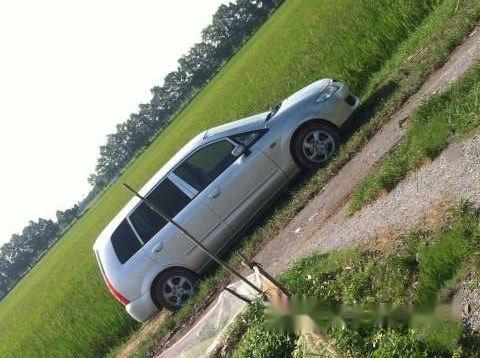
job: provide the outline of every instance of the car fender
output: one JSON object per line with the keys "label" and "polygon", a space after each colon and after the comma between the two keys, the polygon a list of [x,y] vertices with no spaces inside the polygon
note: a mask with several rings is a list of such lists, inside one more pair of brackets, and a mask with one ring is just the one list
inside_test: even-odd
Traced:
{"label": "car fender", "polygon": [[272,119],[271,123],[266,123],[270,130],[269,137],[269,142],[264,149],[265,153],[283,170],[288,174],[292,173],[298,169],[297,165],[292,155],[291,148],[292,139],[300,127],[312,122],[319,121],[336,127],[333,122],[322,117],[323,111],[319,108],[315,109],[299,109],[293,108]]}

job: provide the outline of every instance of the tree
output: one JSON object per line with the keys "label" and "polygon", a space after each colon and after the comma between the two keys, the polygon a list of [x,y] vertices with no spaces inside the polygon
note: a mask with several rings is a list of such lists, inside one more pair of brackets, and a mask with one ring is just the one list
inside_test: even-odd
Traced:
{"label": "tree", "polygon": [[65,229],[67,227],[76,219],[79,212],[79,207],[76,203],[73,207],[64,211],[57,210],[56,215],[58,225],[61,230]]}
{"label": "tree", "polygon": [[179,59],[179,66],[176,70],[167,74],[161,86],[156,86],[151,89],[152,98],[149,103],[140,105],[138,113],[132,113],[126,121],[117,125],[116,132],[107,136],[106,143],[100,147],[100,153],[94,173],[88,177],[88,182],[93,186],[95,193],[115,179],[123,168],[139,150],[149,144],[153,137],[167,125],[173,116],[196,91],[203,86],[214,76],[221,66],[265,20],[271,11],[280,4],[282,0],[238,0],[220,6],[213,16],[211,24],[202,31],[202,42],[194,44],[186,54]]}
{"label": "tree", "polygon": [[59,229],[58,224],[52,221],[40,218],[37,222],[32,221],[23,229],[22,234],[16,234],[12,235],[11,239],[0,248],[0,296],[5,293],[34,265],[38,258],[52,243],[58,239]]}
{"label": "tree", "polygon": [[194,45],[187,54],[181,57],[179,61],[181,71],[185,73],[188,81],[193,88],[199,88],[215,74],[220,64],[216,54],[215,48],[213,45],[201,42]]}

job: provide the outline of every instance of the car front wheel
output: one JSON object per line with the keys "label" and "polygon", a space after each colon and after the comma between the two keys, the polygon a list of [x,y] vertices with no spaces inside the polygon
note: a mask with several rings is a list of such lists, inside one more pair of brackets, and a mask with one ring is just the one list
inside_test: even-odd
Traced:
{"label": "car front wheel", "polygon": [[154,298],[160,306],[172,311],[176,311],[183,307],[187,301],[189,299],[195,294],[198,278],[194,273],[186,269],[180,268],[175,268],[162,273],[155,283],[152,290],[152,294]]}
{"label": "car front wheel", "polygon": [[340,137],[337,130],[332,126],[321,123],[312,123],[300,129],[293,139],[293,144],[292,151],[296,161],[301,167],[312,170],[315,170],[325,166],[334,155],[340,146]]}

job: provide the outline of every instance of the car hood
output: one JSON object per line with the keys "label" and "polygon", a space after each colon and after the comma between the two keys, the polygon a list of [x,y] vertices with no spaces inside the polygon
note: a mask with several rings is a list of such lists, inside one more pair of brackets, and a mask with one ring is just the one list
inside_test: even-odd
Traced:
{"label": "car hood", "polygon": [[316,81],[296,92],[284,100],[284,104],[288,105],[289,104],[293,104],[317,96],[324,90],[326,86],[333,81],[330,79],[323,79]]}

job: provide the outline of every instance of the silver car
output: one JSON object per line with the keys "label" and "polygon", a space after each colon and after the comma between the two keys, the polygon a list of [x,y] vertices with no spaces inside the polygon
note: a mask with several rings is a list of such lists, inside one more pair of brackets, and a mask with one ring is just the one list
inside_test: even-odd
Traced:
{"label": "silver car", "polygon": [[[335,153],[340,144],[341,128],[359,104],[358,98],[351,94],[346,84],[330,79],[322,79],[300,90],[274,107],[270,111],[210,129],[196,136],[166,163],[140,191],[166,213],[191,233],[213,252],[220,252],[235,238],[298,172],[300,168],[315,169],[324,166]],[[196,282],[209,263],[208,257],[196,247],[179,231],[138,199],[134,197],[107,226],[95,242],[93,249],[105,282],[113,296],[126,306],[127,312],[138,321],[144,322],[162,307],[172,310],[180,309],[194,293]]]}

